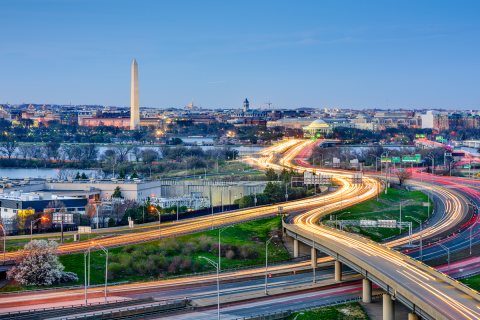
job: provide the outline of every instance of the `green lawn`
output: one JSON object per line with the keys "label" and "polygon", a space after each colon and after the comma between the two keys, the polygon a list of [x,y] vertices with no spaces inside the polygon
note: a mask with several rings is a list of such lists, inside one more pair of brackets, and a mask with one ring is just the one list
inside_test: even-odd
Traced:
{"label": "green lawn", "polygon": [[[400,216],[400,204],[402,204],[402,222],[412,222],[414,228],[419,224],[412,219],[406,216],[412,216],[423,221],[428,218],[428,207],[424,207],[423,203],[428,201],[428,196],[419,191],[414,191],[398,190],[389,188],[387,196],[383,193],[379,196],[379,201],[372,199],[351,207],[343,209],[343,212],[351,212],[343,214],[339,212],[333,214],[338,216],[338,220],[360,220],[364,219],[369,220],[399,220]],[[385,238],[400,234],[399,228],[363,228],[355,226],[349,226],[345,225],[343,230],[361,234],[378,242]],[[327,225],[334,226],[334,222],[330,220],[330,214],[322,221]],[[408,229],[402,229],[402,232],[408,232]]]}
{"label": "green lawn", "polygon": [[344,304],[307,311],[296,312],[289,317],[285,318],[285,320],[291,320],[295,319],[302,320],[319,320],[317,319],[326,320],[368,320],[370,319],[365,312],[363,308],[358,302]]}
{"label": "green lawn", "polygon": [[460,280],[459,281],[465,284],[471,288],[475,290],[480,291],[480,275],[476,275],[478,276],[475,276],[467,278]]}
{"label": "green lawn", "polygon": [[[218,229],[173,238],[116,248],[109,249],[109,282],[132,281],[151,278],[164,278],[175,275],[188,274],[196,272],[213,271],[213,267],[198,256],[204,256],[216,262],[218,261],[218,234]],[[230,268],[261,264],[265,263],[265,242],[272,232],[279,234],[281,229],[281,217],[275,217],[241,224],[227,228],[221,233],[222,247],[222,255],[221,266],[222,270]],[[67,285],[84,284],[84,253],[59,256],[60,261],[65,267],[65,271],[75,272],[79,278],[78,283],[71,283]],[[91,284],[102,284],[105,280],[105,254],[101,251],[93,251],[91,255]],[[274,262],[290,258],[280,239],[275,238],[269,245],[269,262]],[[2,292],[29,289],[16,286],[9,285],[0,290]],[[229,250],[234,256],[227,256]]]}
{"label": "green lawn", "polygon": [[[161,249],[159,240],[146,243],[110,249],[109,254],[109,278],[110,282],[162,277],[197,272],[201,272],[214,269],[203,259],[198,259],[200,255],[218,262],[218,256],[211,247],[218,243],[218,230],[211,230],[189,235],[185,235],[174,239],[163,239]],[[251,257],[244,259],[239,256],[228,259],[222,254],[222,269],[261,264],[265,262],[265,242],[272,229],[280,229],[282,220],[278,217],[245,223],[227,228],[221,235],[222,245],[222,252],[229,246],[243,247],[256,252],[250,254]],[[84,282],[84,261],[83,254],[60,255],[60,260],[65,267],[65,271],[75,272],[79,277],[78,285]],[[105,256],[102,252],[96,251],[91,253],[91,284],[99,284],[104,282],[105,262]],[[284,260],[290,257],[279,239],[270,243],[269,248],[269,261]],[[177,267],[171,272],[172,264],[176,263]]]}

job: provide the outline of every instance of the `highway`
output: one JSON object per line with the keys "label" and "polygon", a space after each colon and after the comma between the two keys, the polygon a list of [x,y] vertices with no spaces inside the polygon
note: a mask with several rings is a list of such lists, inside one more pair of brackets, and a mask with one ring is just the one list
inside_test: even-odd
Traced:
{"label": "highway", "polygon": [[[422,298],[426,303],[439,312],[440,318],[451,319],[480,319],[480,315],[474,300],[466,299],[460,291],[446,284],[443,278],[438,278],[437,274],[418,267],[413,260],[408,259],[384,247],[359,238],[353,235],[331,229],[318,224],[319,219],[324,215],[355,204],[375,196],[380,189],[380,183],[376,179],[364,177],[364,184],[354,184],[349,181],[350,174],[334,171],[326,171],[326,173],[333,174],[336,180],[341,186],[339,190],[322,197],[300,200],[283,204],[285,210],[296,210],[312,207],[306,212],[295,217],[293,230],[301,234],[315,234],[316,241],[345,252],[350,258],[360,260],[366,263],[375,270],[387,276],[398,286]],[[213,225],[217,226],[227,223],[235,223],[262,216],[275,214],[277,210],[277,205],[243,210],[214,216]],[[309,140],[290,144],[277,152],[288,150],[279,165],[272,163],[273,155],[268,155],[260,159],[257,164],[279,169],[283,166],[291,167],[299,170],[313,170],[293,165],[291,161],[303,150],[312,144]],[[165,230],[166,236],[211,228],[212,222],[212,217],[203,217],[172,225]],[[158,230],[104,239],[102,245],[120,245],[137,241],[146,241],[158,238]],[[439,226],[446,224],[460,214],[452,208],[459,207],[453,203],[449,204],[444,205],[452,215],[444,220]],[[61,246],[62,252],[70,252],[76,250],[84,250],[86,243],[78,243]],[[164,280],[151,285],[166,285]],[[122,286],[111,288],[114,293],[116,289],[122,290]],[[132,285],[126,285],[123,290],[127,290]],[[181,283],[183,279],[176,279],[176,283]],[[452,196],[451,201],[459,197]],[[448,190],[442,190],[447,194]]]}
{"label": "highway", "polygon": [[[412,299],[416,298],[428,314],[435,319],[480,319],[477,297],[478,293],[472,291],[470,299],[465,296],[468,290],[462,290],[462,286],[454,286],[439,273],[430,270],[426,267],[417,265],[416,261],[408,258],[386,247],[376,244],[369,240],[317,224],[319,220],[327,213],[336,211],[336,207],[326,205],[326,208],[319,208],[310,210],[295,217],[293,226],[286,225],[291,232],[301,235],[306,239],[310,239],[314,233],[316,242],[334,252],[341,252],[346,259],[374,273],[377,278],[382,279],[392,286],[397,293]],[[349,188],[352,186],[342,173],[336,173],[338,182]],[[295,156],[285,156],[283,164],[294,169],[303,169],[290,162]],[[355,200],[351,198],[345,201],[347,206],[352,205]],[[372,178],[364,179],[364,185],[370,185]],[[370,192],[375,196],[375,185],[372,183]],[[366,191],[366,198],[369,198]]]}

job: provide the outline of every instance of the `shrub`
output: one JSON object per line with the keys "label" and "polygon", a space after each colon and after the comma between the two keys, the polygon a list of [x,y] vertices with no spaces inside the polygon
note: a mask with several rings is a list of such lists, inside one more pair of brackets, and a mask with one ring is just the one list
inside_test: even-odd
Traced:
{"label": "shrub", "polygon": [[229,260],[234,258],[235,254],[232,250],[229,250],[226,254],[226,258],[229,259]]}
{"label": "shrub", "polygon": [[125,247],[121,250],[125,253],[130,253],[134,251],[135,249],[135,247],[133,246],[127,246]]}
{"label": "shrub", "polygon": [[7,271],[7,279],[14,279],[24,285],[32,285],[49,286],[58,283],[63,282],[78,281],[78,277],[74,274],[70,272],[67,273],[63,271],[64,267],[60,262],[57,255],[58,251],[58,244],[54,241],[34,240],[25,245],[25,246],[18,257],[15,262],[17,266]]}
{"label": "shrub", "polygon": [[146,262],[145,260],[142,260],[134,262],[132,268],[137,274],[142,276],[146,275]]}
{"label": "shrub", "polygon": [[112,279],[116,277],[121,275],[122,271],[122,266],[118,263],[114,262],[108,265],[108,278]]}
{"label": "shrub", "polygon": [[182,266],[182,270],[189,270],[191,267],[191,260],[188,258],[187,258],[183,261]]}

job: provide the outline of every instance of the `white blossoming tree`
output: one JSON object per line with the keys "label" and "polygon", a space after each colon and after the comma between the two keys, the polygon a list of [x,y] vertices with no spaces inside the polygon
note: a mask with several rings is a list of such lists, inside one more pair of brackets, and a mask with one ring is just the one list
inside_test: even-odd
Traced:
{"label": "white blossoming tree", "polygon": [[58,248],[58,244],[54,241],[34,240],[27,244],[26,244],[20,255],[16,260],[16,266],[7,272],[7,278],[12,279],[12,278],[24,285],[50,286],[57,283],[76,281],[78,280],[77,274],[70,272],[64,272],[64,267],[60,262],[57,256]]}

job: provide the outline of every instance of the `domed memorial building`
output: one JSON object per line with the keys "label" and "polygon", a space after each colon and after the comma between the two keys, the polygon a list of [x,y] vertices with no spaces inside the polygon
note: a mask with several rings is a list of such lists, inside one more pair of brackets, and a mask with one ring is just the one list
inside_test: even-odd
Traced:
{"label": "domed memorial building", "polygon": [[303,127],[304,137],[316,137],[319,135],[323,136],[331,131],[331,128],[324,120],[318,119],[314,121],[308,126],[307,127]]}

